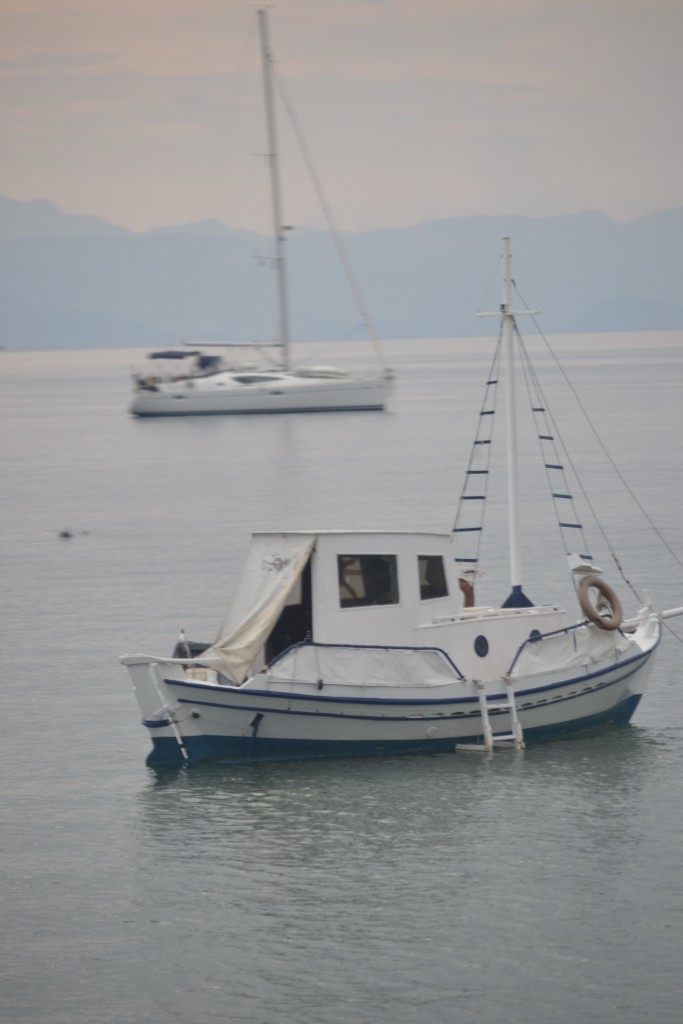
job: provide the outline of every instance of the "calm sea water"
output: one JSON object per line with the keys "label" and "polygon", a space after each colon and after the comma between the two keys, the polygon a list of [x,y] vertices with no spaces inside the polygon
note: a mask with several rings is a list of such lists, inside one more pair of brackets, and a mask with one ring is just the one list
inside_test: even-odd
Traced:
{"label": "calm sea water", "polygon": [[[665,1024],[681,1020],[683,932],[683,700],[680,640],[667,634],[646,696],[630,727],[513,753],[198,769],[156,775],[144,766],[148,744],[119,654],[169,651],[181,626],[195,639],[212,639],[253,529],[336,527],[451,528],[492,349],[491,341],[412,341],[386,346],[399,378],[390,412],[136,421],[127,416],[128,370],[142,355],[131,351],[0,354],[3,522],[0,540],[3,598],[2,972],[0,1015],[9,1024],[164,1022],[259,1024],[388,1024],[509,1021],[530,1024]],[[683,332],[552,338],[596,426],[630,486],[671,547],[683,558]],[[683,570],[648,527],[569,401],[549,382],[550,395],[587,485],[601,492],[596,507],[631,583],[661,591],[665,606],[683,605]],[[531,569],[545,534],[530,461],[524,461],[526,591],[538,602],[557,598],[551,559]],[[489,575],[480,582],[482,601],[500,602],[507,594],[505,561],[491,553]],[[594,552],[630,611],[635,605],[598,536]]]}

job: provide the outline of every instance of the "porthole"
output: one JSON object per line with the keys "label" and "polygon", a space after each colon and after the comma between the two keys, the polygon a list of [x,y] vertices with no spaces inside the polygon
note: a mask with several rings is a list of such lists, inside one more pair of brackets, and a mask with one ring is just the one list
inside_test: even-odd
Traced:
{"label": "porthole", "polygon": [[529,635],[529,640],[532,642],[536,641],[540,639],[542,634],[538,629],[532,629]]}
{"label": "porthole", "polygon": [[487,638],[483,635],[480,634],[475,638],[474,647],[476,654],[480,657],[484,657],[488,654],[489,648],[489,644]]}

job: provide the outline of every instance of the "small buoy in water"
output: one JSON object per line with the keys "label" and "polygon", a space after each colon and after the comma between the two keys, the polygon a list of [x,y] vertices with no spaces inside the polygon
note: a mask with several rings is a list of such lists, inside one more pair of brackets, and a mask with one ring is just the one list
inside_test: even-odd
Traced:
{"label": "small buoy in water", "polygon": [[68,539],[73,537],[73,533],[68,529],[65,529],[61,531],[60,530],[59,537],[64,539]]}

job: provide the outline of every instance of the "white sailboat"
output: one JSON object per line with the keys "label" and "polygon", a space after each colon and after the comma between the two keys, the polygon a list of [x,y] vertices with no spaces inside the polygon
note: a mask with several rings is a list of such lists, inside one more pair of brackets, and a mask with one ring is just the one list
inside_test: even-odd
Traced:
{"label": "white sailboat", "polygon": [[[257,14],[260,33],[264,86],[276,271],[278,320],[277,339],[273,342],[217,346],[223,348],[235,347],[255,351],[274,350],[276,357],[274,365],[263,368],[230,364],[224,359],[205,355],[203,351],[191,353],[180,350],[151,354],[150,358],[172,360],[170,369],[134,374],[134,397],[129,409],[131,414],[141,417],[211,414],[383,410],[390,388],[391,374],[384,364],[378,339],[345,255],[344,263],[367,330],[374,345],[383,371],[375,375],[355,376],[336,367],[308,367],[299,371],[292,367],[286,254],[273,89],[273,59],[270,47],[266,10],[258,10]],[[179,374],[177,360],[188,358]],[[335,231],[335,241],[339,249],[341,241]]]}
{"label": "white sailboat", "polygon": [[[483,503],[487,470],[471,460],[453,533],[449,534],[354,531],[256,534],[253,538],[244,569],[213,644],[193,644],[182,638],[172,656],[124,655],[151,742],[150,765],[182,764],[213,759],[231,763],[295,758],[521,748],[529,742],[630,720],[646,687],[662,632],[662,621],[683,613],[682,607],[661,611],[654,596],[647,596],[634,616],[624,619],[619,599],[585,549],[565,547],[581,613],[578,619],[556,604],[534,605],[524,593],[521,554],[514,363],[519,338],[512,306],[509,241],[503,240],[504,293],[499,315],[507,368],[508,518],[511,594],[502,607],[476,604],[473,585],[479,570],[479,550],[460,547],[481,534],[466,514]],[[566,513],[559,525],[572,538],[584,529]],[[553,486],[553,500],[573,506],[567,489]],[[490,439],[476,435],[475,453],[490,450]],[[545,457],[548,472],[562,472],[561,462]],[[540,431],[542,444],[555,444],[551,432]]]}

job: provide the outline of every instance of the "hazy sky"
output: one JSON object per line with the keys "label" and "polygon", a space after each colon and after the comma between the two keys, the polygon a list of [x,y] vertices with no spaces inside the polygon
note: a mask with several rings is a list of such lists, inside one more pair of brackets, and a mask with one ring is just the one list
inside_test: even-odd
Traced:
{"label": "hazy sky", "polygon": [[[597,209],[623,221],[683,203],[683,0],[277,0],[268,8],[273,51],[340,227],[349,230],[405,225],[449,215],[494,214],[550,215]],[[244,0],[0,0],[0,42],[2,86],[0,193],[19,199],[50,198],[68,212],[91,213],[135,229],[213,217],[239,227],[269,230],[264,175],[264,122],[255,5]],[[279,115],[286,219],[297,224],[321,224],[322,217],[283,111]]]}

